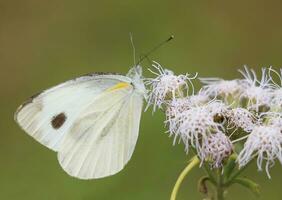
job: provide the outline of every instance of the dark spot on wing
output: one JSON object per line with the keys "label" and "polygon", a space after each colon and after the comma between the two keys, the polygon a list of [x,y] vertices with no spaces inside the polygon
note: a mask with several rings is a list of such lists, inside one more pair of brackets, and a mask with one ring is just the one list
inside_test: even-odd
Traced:
{"label": "dark spot on wing", "polygon": [[60,114],[54,116],[51,121],[51,124],[54,129],[58,129],[63,125],[66,120],[66,115],[64,113],[60,113]]}

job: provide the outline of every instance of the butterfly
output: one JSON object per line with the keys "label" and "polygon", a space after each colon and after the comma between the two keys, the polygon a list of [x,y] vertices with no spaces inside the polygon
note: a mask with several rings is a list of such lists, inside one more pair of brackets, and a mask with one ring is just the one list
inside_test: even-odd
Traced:
{"label": "butterfly", "polygon": [[79,77],[60,84],[31,97],[18,108],[15,114],[15,120],[23,130],[40,143],[52,150],[57,152],[58,160],[63,169],[71,176],[82,179],[94,179],[109,176],[117,173],[123,169],[132,156],[137,141],[143,101],[146,94],[146,90],[142,78],[142,68],[138,65],[129,70],[126,76],[112,73],[95,73]]}

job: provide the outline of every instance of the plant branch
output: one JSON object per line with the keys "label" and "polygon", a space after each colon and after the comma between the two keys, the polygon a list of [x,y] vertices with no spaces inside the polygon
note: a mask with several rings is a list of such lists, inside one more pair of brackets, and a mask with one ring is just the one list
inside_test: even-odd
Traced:
{"label": "plant branch", "polygon": [[171,194],[170,200],[175,200],[180,187],[183,181],[186,176],[194,167],[198,165],[200,161],[199,160],[197,156],[194,156],[186,167],[181,173],[178,178],[175,184]]}

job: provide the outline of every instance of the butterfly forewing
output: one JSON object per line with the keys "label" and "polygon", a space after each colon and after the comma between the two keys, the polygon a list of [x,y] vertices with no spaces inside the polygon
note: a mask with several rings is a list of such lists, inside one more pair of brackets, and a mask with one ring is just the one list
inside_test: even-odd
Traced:
{"label": "butterfly forewing", "polygon": [[26,132],[42,144],[55,151],[57,151],[61,143],[63,137],[68,133],[70,128],[81,113],[86,108],[106,90],[121,82],[130,82],[130,79],[124,76],[118,75],[98,75],[95,74],[91,75],[85,76],[72,80],[68,81],[45,91],[38,95],[30,99],[21,106],[20,106],[15,115],[15,119]]}

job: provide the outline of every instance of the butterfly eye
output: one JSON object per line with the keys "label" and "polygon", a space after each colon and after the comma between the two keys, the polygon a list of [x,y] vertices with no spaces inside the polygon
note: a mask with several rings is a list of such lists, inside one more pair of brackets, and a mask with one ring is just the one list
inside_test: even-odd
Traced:
{"label": "butterfly eye", "polygon": [[58,129],[63,125],[66,120],[67,117],[66,116],[63,112],[59,114],[54,116],[51,121],[51,124],[54,129]]}

